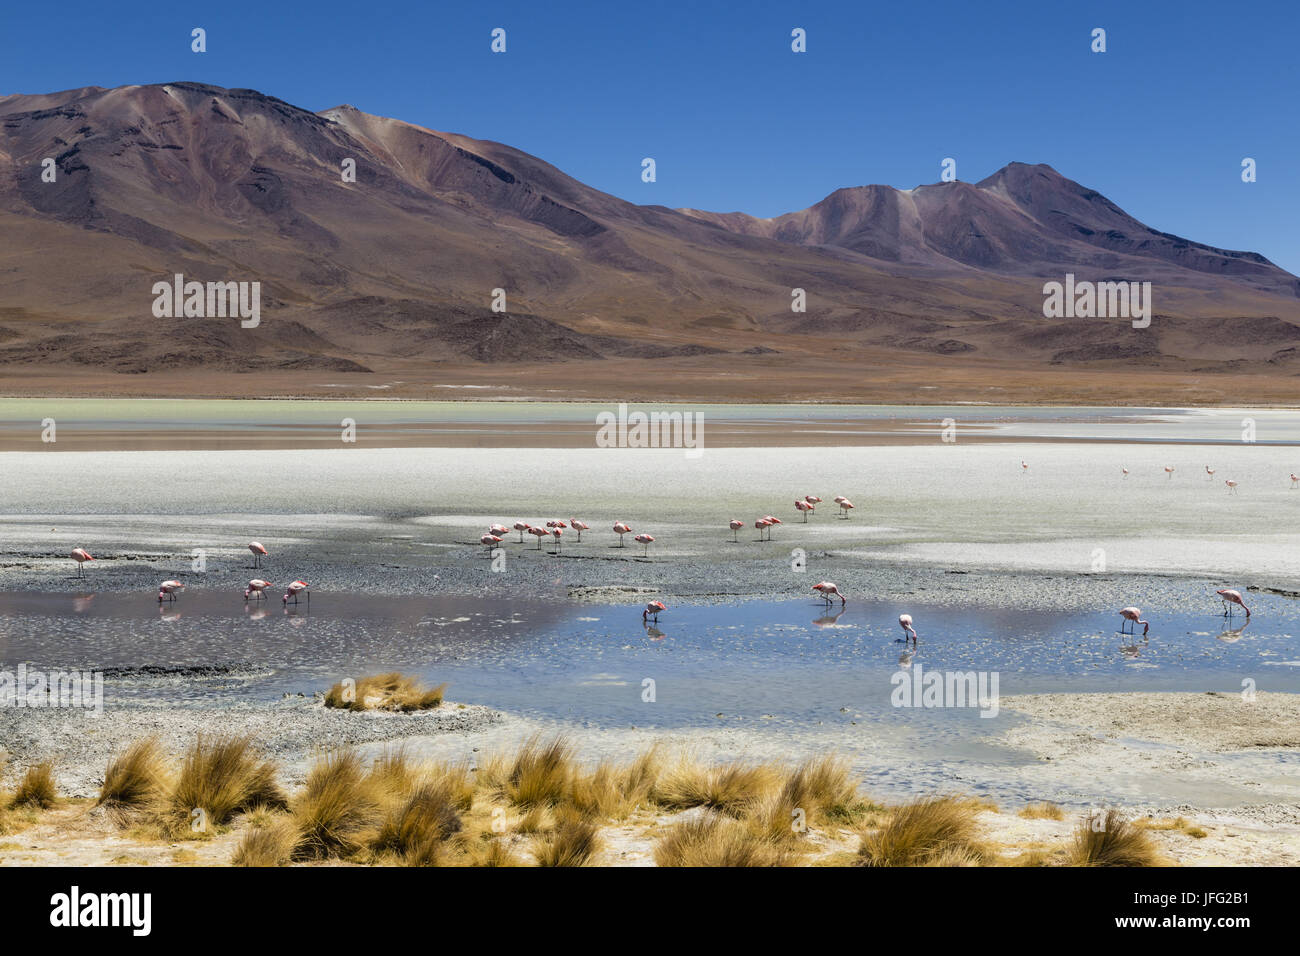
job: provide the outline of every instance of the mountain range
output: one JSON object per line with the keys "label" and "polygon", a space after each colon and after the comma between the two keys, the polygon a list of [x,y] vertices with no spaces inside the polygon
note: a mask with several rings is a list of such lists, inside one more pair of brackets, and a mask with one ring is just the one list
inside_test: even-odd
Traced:
{"label": "mountain range", "polygon": [[[181,82],[0,97],[0,391],[16,393],[161,394],[429,394],[435,385],[505,397],[978,401],[1188,402],[1287,399],[1300,372],[1300,280],[1255,253],[1217,248],[1148,228],[1101,195],[1046,166],[1011,163],[979,182],[944,182],[903,190],[876,185],[840,189],[807,209],[772,218],[631,203],[585,185],[542,160],[505,145],[422,128],[345,105],[315,113],[252,90]],[[1149,329],[1112,319],[1046,319],[1042,284],[1068,275],[1089,281],[1151,281],[1155,311]],[[154,317],[152,286],[178,274],[189,280],[261,282],[261,323],[246,329],[236,319]],[[807,311],[791,311],[794,289],[802,289]]]}

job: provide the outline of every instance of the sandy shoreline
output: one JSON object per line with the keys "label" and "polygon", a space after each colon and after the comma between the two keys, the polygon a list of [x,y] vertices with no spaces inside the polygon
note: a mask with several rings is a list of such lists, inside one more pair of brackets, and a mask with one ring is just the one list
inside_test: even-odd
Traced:
{"label": "sandy shoreline", "polygon": [[[1131,818],[1145,821],[1170,861],[1183,865],[1300,865],[1300,776],[1293,774],[1299,741],[1285,731],[1300,725],[1300,695],[1261,694],[1250,704],[1225,695],[1132,693],[1033,695],[1003,698],[1002,706],[1027,716],[1022,724],[993,734],[998,743],[1020,749],[1038,759],[1006,767],[999,773],[1020,778],[1024,799],[987,806],[980,814],[981,829],[1008,853],[1031,852],[1067,841],[1080,816],[1117,805]],[[830,752],[849,753],[863,744],[844,728],[797,735],[775,727],[702,729],[602,728],[530,719],[481,706],[446,703],[436,711],[413,715],[329,711],[315,698],[292,698],[276,703],[213,707],[122,707],[96,720],[65,711],[0,709],[0,739],[7,749],[9,781],[40,758],[55,757],[61,796],[93,798],[109,757],[143,735],[158,734],[168,751],[178,755],[199,733],[249,733],[280,768],[281,779],[291,791],[301,785],[312,759],[324,749],[353,745],[369,757],[399,745],[412,757],[478,764],[494,752],[506,752],[533,734],[568,736],[582,761],[626,760],[653,742],[715,764],[735,759],[789,763]],[[68,808],[64,816],[23,831],[16,840],[0,838],[0,864],[34,865],[55,862],[226,863],[235,844],[227,834],[176,855],[178,844],[157,846],[115,831],[93,816]],[[1143,775],[1181,774],[1205,791],[1205,801],[1155,805],[1123,785]],[[604,865],[649,865],[653,834],[641,825],[609,826]],[[930,793],[971,794],[980,790],[967,768],[926,788]],[[877,774],[860,775],[861,790],[873,798],[904,799]],[[1019,814],[1025,805],[1047,801],[1065,810],[1061,820],[1029,819]],[[822,834],[826,854],[851,848],[852,833]],[[1212,792],[1234,796],[1218,806]]]}

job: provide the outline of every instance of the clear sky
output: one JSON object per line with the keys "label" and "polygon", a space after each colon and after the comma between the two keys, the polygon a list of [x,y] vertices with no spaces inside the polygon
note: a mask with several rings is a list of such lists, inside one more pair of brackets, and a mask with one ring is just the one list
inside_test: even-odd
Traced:
{"label": "clear sky", "polygon": [[[958,178],[975,182],[1010,161],[1043,162],[1105,195],[1154,228],[1214,245],[1257,252],[1300,274],[1300,121],[1300,2],[1279,0],[1230,3],[1201,0],[975,0],[776,2],[441,2],[228,0],[194,5],[118,0],[67,0],[58,4],[9,2],[0,21],[0,94],[187,80],[257,89],[313,111],[345,103],[430,127],[503,142],[543,158],[592,186],[633,201],[771,216],[808,206],[838,187],[875,183],[906,187],[939,180],[942,159],[956,158]],[[640,162],[647,155],[657,160],[657,183],[642,183]],[[190,30],[206,28],[208,53],[190,52]],[[791,52],[791,29],[807,30],[807,53]],[[492,54],[490,31],[505,28],[507,53]],[[1244,157],[1258,161],[1258,182],[1241,182]],[[1090,51],[1095,27],[1106,29],[1107,52]]]}

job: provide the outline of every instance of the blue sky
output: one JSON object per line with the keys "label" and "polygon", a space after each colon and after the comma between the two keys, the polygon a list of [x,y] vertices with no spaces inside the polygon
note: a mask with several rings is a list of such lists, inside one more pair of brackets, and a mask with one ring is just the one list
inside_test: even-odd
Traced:
{"label": "blue sky", "polygon": [[[1156,228],[1222,247],[1257,251],[1300,274],[1300,182],[1289,166],[1300,161],[1299,4],[1274,0],[1237,5],[1200,0],[977,2],[656,3],[540,3],[242,2],[196,5],[70,0],[59,5],[10,4],[0,28],[0,94],[186,80],[257,89],[314,111],[344,103],[434,128],[500,141],[537,155],[587,183],[632,201],[770,216],[808,206],[838,187],[875,183],[906,187],[939,180],[941,159],[955,157],[959,179],[977,181],[1011,160],[1049,163]],[[1239,177],[1244,156],[1258,161],[1258,182],[1246,185]],[[207,29],[208,53],[190,52],[190,29]],[[507,29],[507,53],[490,53],[490,30]],[[790,52],[792,28],[807,29],[808,53]],[[659,181],[641,183],[640,160],[655,157]],[[1091,30],[1107,30],[1107,53],[1090,52]]]}

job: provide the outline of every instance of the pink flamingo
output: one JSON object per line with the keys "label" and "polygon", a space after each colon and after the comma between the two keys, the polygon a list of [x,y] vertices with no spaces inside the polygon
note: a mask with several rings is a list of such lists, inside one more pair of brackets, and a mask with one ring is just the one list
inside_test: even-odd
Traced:
{"label": "pink flamingo", "polygon": [[502,538],[508,534],[509,529],[505,526],[500,524],[492,524],[489,529],[489,534]]}
{"label": "pink flamingo", "polygon": [[589,530],[589,525],[586,523],[577,519],[570,519],[570,527],[576,532],[577,540],[580,544],[582,531]]}
{"label": "pink flamingo", "polygon": [[643,611],[643,621],[652,616],[657,623],[658,614],[664,611],[668,610],[668,606],[661,601],[656,600],[648,603]]}
{"label": "pink flamingo", "polygon": [[174,601],[176,596],[176,592],[183,590],[186,586],[178,580],[166,580],[160,584],[158,600],[161,602],[165,598],[170,601]]}
{"label": "pink flamingo", "polygon": [[1125,466],[1122,470],[1123,476],[1124,478],[1128,478],[1129,474],[1129,470]]}
{"label": "pink flamingo", "polygon": [[1171,466],[1165,466],[1164,469],[1167,475],[1167,477],[1171,479],[1174,472],[1175,468]]}
{"label": "pink flamingo", "polygon": [[614,524],[613,529],[614,532],[619,535],[620,541],[619,547],[624,547],[625,545],[623,539],[624,535],[632,532],[632,528],[626,523],[622,521],[619,521]]}
{"label": "pink flamingo", "polygon": [[905,633],[904,642],[910,637],[913,643],[916,643],[918,635],[913,626],[913,620],[910,614],[901,614],[899,617],[899,623]]}
{"label": "pink flamingo", "polygon": [[1292,487],[1293,489],[1300,485],[1300,477],[1293,473],[1289,476],[1292,483]]}
{"label": "pink flamingo", "polygon": [[770,529],[772,523],[765,518],[761,518],[756,521],[754,526],[760,531],[760,541],[764,540],[764,532]]}
{"label": "pink flamingo", "polygon": [[1023,459],[1020,463],[1022,470],[1023,475],[1027,471],[1029,467],[1028,463]]}
{"label": "pink flamingo", "polygon": [[[1124,621],[1134,624],[1140,623],[1144,625],[1144,637],[1149,630],[1149,622],[1145,621],[1141,619],[1141,609],[1132,606],[1121,609],[1120,613]],[[1121,633],[1124,633],[1123,626],[1122,622]],[[1128,633],[1132,633],[1131,627]]]}
{"label": "pink flamingo", "polygon": [[265,599],[265,590],[274,585],[270,582],[265,580],[255,578],[249,581],[244,594],[245,601],[249,600],[251,595],[257,598]]}
{"label": "pink flamingo", "polygon": [[561,550],[561,541],[565,526],[563,522],[559,522],[556,527],[552,529],[551,533],[555,540],[556,549],[555,553],[559,554]]}
{"label": "pink flamingo", "polygon": [[291,595],[295,604],[299,603],[299,594],[305,592],[307,597],[308,603],[310,602],[310,593],[309,586],[306,582],[299,580],[295,580],[289,585],[287,590],[282,599],[282,603],[287,604]]}
{"label": "pink flamingo", "polygon": [[767,521],[769,525],[768,532],[768,540],[771,540],[771,526],[779,525],[783,523],[780,519],[772,515],[763,515],[763,520]]}
{"label": "pink flamingo", "polygon": [[738,541],[737,535],[739,530],[744,527],[744,522],[738,519],[732,519],[729,523],[729,527],[733,532],[733,542]]}
{"label": "pink flamingo", "polygon": [[841,517],[846,518],[848,517],[848,512],[854,508],[853,503],[846,498],[841,498],[837,500],[841,513]]}
{"label": "pink flamingo", "polygon": [[261,568],[261,557],[270,554],[260,542],[254,541],[248,544],[249,550],[253,553],[254,559],[254,568]]}
{"label": "pink flamingo", "polygon": [[820,497],[813,495],[806,495],[803,500],[808,503],[814,505],[821,503],[822,499]]}
{"label": "pink flamingo", "polygon": [[813,585],[811,589],[819,592],[826,604],[832,603],[833,597],[839,597],[841,601],[842,605],[846,604],[846,597],[838,588],[836,584],[826,581]]}
{"label": "pink flamingo", "polygon": [[1231,479],[1225,480],[1225,486],[1226,484],[1229,494],[1236,493],[1236,489],[1238,485],[1237,481]]}
{"label": "pink flamingo", "polygon": [[1244,603],[1241,593],[1233,589],[1223,589],[1215,592],[1222,598],[1224,610],[1224,616],[1231,616],[1232,612],[1231,604],[1235,604],[1241,606],[1245,611],[1247,617],[1249,618],[1251,614],[1250,610]]}
{"label": "pink flamingo", "polygon": [[794,505],[797,510],[803,513],[803,517],[804,523],[807,523],[808,513],[815,510],[815,506],[811,503],[804,500],[795,500]]}
{"label": "pink flamingo", "polygon": [[1205,469],[1207,476],[1207,480],[1212,480],[1215,473],[1215,469],[1210,468],[1210,466],[1206,464]]}
{"label": "pink flamingo", "polygon": [[72,550],[70,557],[78,563],[78,577],[84,577],[83,564],[87,561],[92,561],[96,560],[88,551],[83,548],[77,547]]}
{"label": "pink flamingo", "polygon": [[524,532],[529,531],[531,526],[527,523],[522,521],[516,521],[513,526],[513,529],[519,532],[519,543],[522,543],[522,536]]}
{"label": "pink flamingo", "polygon": [[635,535],[634,540],[639,543],[642,543],[644,547],[643,556],[648,556],[648,548],[649,544],[654,542],[655,538],[649,534],[644,533]]}
{"label": "pink flamingo", "polygon": [[502,538],[495,534],[483,534],[480,539],[480,543],[487,547],[490,550],[502,542]]}
{"label": "pink flamingo", "polygon": [[541,550],[540,537],[550,536],[550,531],[544,528],[529,526],[528,532],[537,538],[537,546],[536,550]]}

